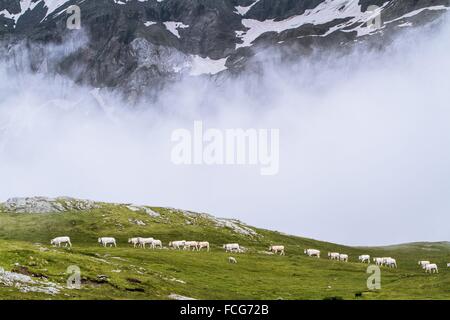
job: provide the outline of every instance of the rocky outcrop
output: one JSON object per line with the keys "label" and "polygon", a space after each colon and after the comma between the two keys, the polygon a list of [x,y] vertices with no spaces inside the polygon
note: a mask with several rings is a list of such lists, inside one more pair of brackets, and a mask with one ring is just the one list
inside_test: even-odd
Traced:
{"label": "rocky outcrop", "polygon": [[250,236],[258,236],[258,233],[249,227],[245,225],[241,222],[233,219],[215,218],[213,220],[215,223],[217,227],[226,228],[228,228],[234,232],[240,234]]}
{"label": "rocky outcrop", "polygon": [[260,237],[260,235],[254,230],[240,221],[235,219],[217,218],[212,215],[205,213],[198,213],[190,211],[184,210],[179,210],[172,208],[167,208],[171,213],[175,213],[183,215],[187,219],[186,224],[191,225],[197,224],[199,219],[203,219],[211,223],[218,228],[226,228],[235,233],[238,234],[251,237]]}
{"label": "rocky outcrop", "polygon": [[127,205],[126,207],[130,210],[134,212],[143,212],[152,217],[160,217],[160,214],[154,211],[148,207],[144,206],[136,205]]}
{"label": "rocky outcrop", "polygon": [[3,205],[3,207],[6,211],[18,213],[54,213],[70,211],[84,211],[99,208],[99,205],[92,201],[88,200],[82,200],[65,197],[54,198],[40,197],[30,197],[26,198],[12,198],[7,200]]}
{"label": "rocky outcrop", "polygon": [[43,280],[38,280],[34,279],[30,276],[19,273],[7,271],[0,267],[0,284],[3,286],[16,288],[20,291],[26,293],[30,292],[43,293],[51,295],[55,295],[61,292],[62,287],[59,285],[49,281]]}

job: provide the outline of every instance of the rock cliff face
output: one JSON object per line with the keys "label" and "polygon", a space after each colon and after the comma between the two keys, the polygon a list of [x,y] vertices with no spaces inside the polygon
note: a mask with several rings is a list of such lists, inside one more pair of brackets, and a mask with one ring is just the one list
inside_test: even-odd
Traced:
{"label": "rock cliff face", "polygon": [[[70,76],[75,81],[101,87],[121,88],[130,93],[140,93],[160,87],[183,76],[212,75],[229,72],[234,73],[245,70],[251,57],[268,48],[277,48],[284,54],[298,57],[308,54],[313,48],[338,50],[363,42],[375,43],[378,47],[390,41],[393,35],[404,29],[419,26],[437,20],[450,7],[450,0],[224,0],[0,0],[0,39],[3,43],[2,56],[13,61],[17,66],[28,66],[35,71],[56,72]],[[81,30],[71,30],[67,28],[67,21],[70,15],[66,10],[73,5],[80,7]],[[25,48],[29,54],[23,54]]]}

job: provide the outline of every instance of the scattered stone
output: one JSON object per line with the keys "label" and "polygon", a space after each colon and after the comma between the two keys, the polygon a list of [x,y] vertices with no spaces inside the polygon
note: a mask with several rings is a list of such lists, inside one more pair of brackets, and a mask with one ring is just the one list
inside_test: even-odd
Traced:
{"label": "scattered stone", "polygon": [[25,275],[20,273],[6,271],[2,268],[0,268],[0,284],[9,287],[15,287],[20,291],[24,293],[33,292],[43,293],[53,295],[58,294],[62,288],[62,287],[54,283],[44,280],[40,280],[40,281],[32,279],[29,275]]}
{"label": "scattered stone", "polygon": [[135,205],[127,205],[126,207],[130,210],[134,212],[144,211],[147,214],[152,217],[160,217],[160,214],[147,207],[143,206]]}
{"label": "scattered stone", "polygon": [[139,220],[130,218],[127,220],[131,223],[141,226],[146,226],[146,223],[141,220]]}
{"label": "scattered stone", "polygon": [[113,259],[121,261],[126,262],[128,261],[128,260],[121,257],[117,257],[113,256],[113,257],[110,258]]}
{"label": "scattered stone", "polygon": [[97,275],[96,278],[98,282],[108,282],[108,278],[109,280],[108,276],[104,275]]}
{"label": "scattered stone", "polygon": [[170,281],[174,282],[183,283],[181,284],[186,284],[186,282],[185,281],[174,278],[170,279]]}
{"label": "scattered stone", "polygon": [[161,278],[166,281],[177,282],[182,284],[186,284],[186,282],[182,280],[174,278],[175,277],[170,278],[164,277]]}
{"label": "scattered stone", "polygon": [[170,299],[177,300],[196,300],[196,299],[180,295],[176,294],[173,294],[173,293],[168,296]]}

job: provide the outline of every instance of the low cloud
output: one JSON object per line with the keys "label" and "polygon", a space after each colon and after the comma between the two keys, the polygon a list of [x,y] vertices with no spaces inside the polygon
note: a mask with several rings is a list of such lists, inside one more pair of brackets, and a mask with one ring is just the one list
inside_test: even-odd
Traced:
{"label": "low cloud", "polygon": [[[450,29],[447,22],[436,31],[422,30],[407,31],[384,51],[373,51],[360,48],[345,56],[319,53],[288,64],[266,62],[263,73],[248,73],[238,78],[215,81],[186,79],[166,88],[155,102],[144,102],[132,108],[109,93],[75,85],[66,79],[25,72],[12,73],[10,64],[3,62],[0,67],[0,201],[15,196],[54,196],[65,195],[96,200],[168,206],[208,212],[220,216],[238,218],[250,224],[293,234],[348,244],[383,244],[424,240],[449,240],[450,208],[450,115],[448,81],[450,62],[448,58]],[[178,128],[192,128],[195,120],[200,120],[209,128],[247,128],[280,129],[280,151],[279,174],[263,177],[255,166],[176,166],[171,161],[171,133]]]}

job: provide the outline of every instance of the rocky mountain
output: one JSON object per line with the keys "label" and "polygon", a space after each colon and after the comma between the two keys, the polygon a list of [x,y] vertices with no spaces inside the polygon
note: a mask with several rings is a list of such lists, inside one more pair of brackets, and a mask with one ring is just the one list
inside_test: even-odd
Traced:
{"label": "rocky mountain", "polygon": [[[450,0],[213,0],[0,0],[0,40],[3,44],[2,56],[13,61],[15,66],[28,66],[35,71],[55,72],[68,75],[77,82],[90,84],[99,87],[123,88],[127,93],[139,93],[160,88],[168,81],[175,81],[183,76],[233,74],[249,66],[254,55],[270,48],[275,48],[283,54],[298,57],[308,55],[314,48],[339,50],[363,43],[369,43],[381,47],[400,31],[435,21],[450,8]],[[75,4],[80,10],[81,29],[67,29],[67,21],[72,13],[66,10]]]}

